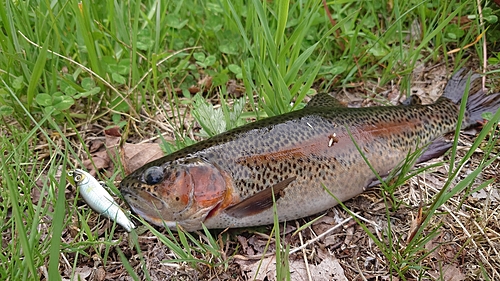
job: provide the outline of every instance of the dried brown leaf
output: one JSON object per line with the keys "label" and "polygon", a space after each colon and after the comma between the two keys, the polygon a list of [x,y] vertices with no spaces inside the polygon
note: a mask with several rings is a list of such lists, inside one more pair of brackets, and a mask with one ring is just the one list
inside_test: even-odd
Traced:
{"label": "dried brown leaf", "polygon": [[119,127],[111,127],[113,128],[106,129],[104,132],[106,136],[107,136],[121,137],[121,135]]}
{"label": "dried brown leaf", "polygon": [[89,149],[90,154],[91,153],[93,153],[101,149],[101,148],[104,144],[104,142],[100,140],[94,140],[96,141],[91,141]]}
{"label": "dried brown leaf", "polygon": [[312,226],[313,229],[316,234],[316,235],[320,235],[325,232],[329,230],[338,223],[337,222],[333,217],[326,215],[317,220]]}
{"label": "dried brown leaf", "polygon": [[77,267],[75,270],[73,278],[70,279],[64,278],[61,280],[68,280],[66,281],[75,280],[87,280],[87,276],[88,278],[90,276],[92,272],[92,268],[91,268],[87,266],[82,266],[84,267]]}
{"label": "dried brown leaf", "polygon": [[247,255],[254,255],[255,253],[252,248],[248,246],[248,244],[247,239],[243,236],[239,235],[236,237],[241,246],[242,252],[243,252]]}
{"label": "dried brown leaf", "polygon": [[462,272],[456,265],[452,264],[444,265],[444,266],[438,270],[436,270],[429,272],[430,275],[437,280],[454,281],[461,281],[466,279],[466,277]]}
{"label": "dried brown leaf", "polygon": [[123,145],[120,153],[123,166],[126,174],[128,174],[134,171],[142,166],[147,163],[162,157],[164,153],[160,147],[159,144],[153,143],[129,144],[127,143]]}
{"label": "dried brown leaf", "polygon": [[213,77],[208,75],[202,78],[202,79],[198,81],[198,85],[206,91],[207,90],[211,88],[212,86]]}
{"label": "dried brown leaf", "polygon": [[[261,264],[261,260],[235,260],[240,266],[244,275],[251,280],[255,279],[258,280],[276,280],[276,263],[275,256],[271,256],[264,259]],[[348,280],[345,275],[343,269],[337,259],[330,255],[317,265],[309,265],[309,269],[311,274],[312,280],[323,281],[321,280],[329,281],[327,280],[340,281]],[[305,263],[303,260],[297,259],[299,260],[290,260],[289,265],[291,280],[308,280],[308,276]]]}
{"label": "dried brown leaf", "polygon": [[110,167],[110,159],[106,151],[107,150],[102,149],[102,150],[91,154],[91,158],[88,159],[83,161],[83,165],[92,176],[96,176],[97,175],[97,171],[102,170],[104,170]]}

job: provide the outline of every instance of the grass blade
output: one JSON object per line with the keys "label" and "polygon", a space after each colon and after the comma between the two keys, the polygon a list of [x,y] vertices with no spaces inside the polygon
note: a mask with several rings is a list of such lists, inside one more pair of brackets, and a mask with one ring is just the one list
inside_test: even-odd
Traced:
{"label": "grass blade", "polygon": [[27,92],[27,107],[30,108],[33,100],[35,96],[35,92],[39,86],[39,80],[44,70],[44,67],[46,63],[47,52],[50,41],[50,34],[46,39],[41,49],[39,49],[39,54],[33,68],[30,79]]}
{"label": "grass blade", "polygon": [[[65,196],[66,184],[66,177],[64,173],[63,173],[58,183],[57,188],[57,199],[56,204],[54,208],[54,216],[52,222],[52,235],[50,244],[49,255],[49,265],[48,272],[50,280],[61,280],[59,268],[60,252],[61,248],[61,240],[62,232],[64,227],[65,213],[65,207],[66,200]],[[65,172],[67,163],[63,160],[62,167],[62,171]],[[58,181],[52,176],[52,182],[55,183]]]}

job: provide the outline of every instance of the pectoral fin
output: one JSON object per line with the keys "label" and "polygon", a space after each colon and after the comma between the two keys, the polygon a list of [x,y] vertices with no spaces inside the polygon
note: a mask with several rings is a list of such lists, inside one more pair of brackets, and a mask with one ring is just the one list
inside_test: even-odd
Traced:
{"label": "pectoral fin", "polygon": [[296,179],[296,177],[290,177],[278,183],[271,187],[261,191],[237,204],[230,207],[225,210],[227,214],[236,218],[241,218],[257,214],[269,208],[273,205],[273,192],[274,194],[275,202],[280,198],[283,193],[282,192],[288,185]]}

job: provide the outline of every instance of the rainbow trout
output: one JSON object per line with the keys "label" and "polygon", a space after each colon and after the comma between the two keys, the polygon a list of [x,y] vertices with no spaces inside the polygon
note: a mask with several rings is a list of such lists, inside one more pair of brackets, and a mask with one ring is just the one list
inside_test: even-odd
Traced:
{"label": "rainbow trout", "polygon": [[[127,176],[120,184],[122,194],[135,213],[154,224],[175,229],[177,224],[187,231],[201,230],[203,224],[208,228],[242,227],[271,224],[273,220],[273,196],[276,204],[279,221],[291,220],[316,214],[334,206],[340,201],[345,201],[363,192],[376,177],[361,155],[361,151],[380,176],[386,175],[404,161],[410,151],[415,151],[417,147],[432,144],[420,159],[427,159],[444,153],[442,135],[455,130],[459,113],[460,103],[466,89],[470,85],[463,128],[473,125],[483,120],[481,116],[482,112],[495,112],[500,106],[500,93],[488,95],[479,89],[479,75],[471,75],[462,69],[448,82],[443,95],[433,104],[423,106],[414,101],[408,105],[361,108],[342,108],[338,101],[326,94],[317,94],[304,109],[251,123],[205,140],[147,164]],[[326,187],[336,198],[329,196]]]}

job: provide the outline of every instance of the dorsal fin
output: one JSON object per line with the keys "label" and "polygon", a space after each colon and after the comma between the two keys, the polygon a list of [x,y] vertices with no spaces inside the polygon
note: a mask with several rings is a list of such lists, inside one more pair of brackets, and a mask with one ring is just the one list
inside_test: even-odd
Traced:
{"label": "dorsal fin", "polygon": [[419,96],[415,95],[411,95],[411,96],[407,98],[407,99],[402,102],[402,105],[406,106],[417,105],[421,105],[422,103],[422,102]]}
{"label": "dorsal fin", "polygon": [[290,177],[278,183],[273,186],[261,191],[250,197],[245,199],[239,203],[230,207],[225,210],[227,214],[236,218],[241,218],[257,214],[269,208],[273,205],[273,198],[272,194],[274,193],[275,201],[279,199],[283,193],[282,192],[290,183],[296,179],[296,177]]}
{"label": "dorsal fin", "polygon": [[345,107],[345,105],[335,98],[326,93],[319,93],[312,97],[312,98],[306,106],[307,107]]}

